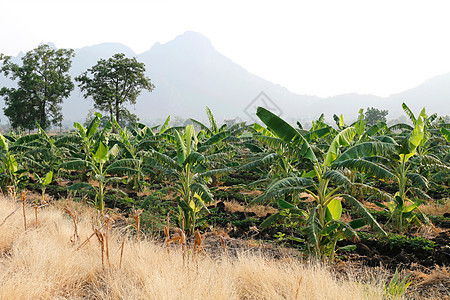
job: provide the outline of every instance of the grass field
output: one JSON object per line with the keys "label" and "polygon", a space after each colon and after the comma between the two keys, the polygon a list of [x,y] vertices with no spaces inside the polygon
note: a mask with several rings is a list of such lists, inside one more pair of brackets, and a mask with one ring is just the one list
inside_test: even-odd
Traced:
{"label": "grass field", "polygon": [[[100,244],[95,236],[77,251],[77,249],[93,232],[92,227],[95,222],[95,210],[66,201],[64,205],[68,205],[79,217],[78,226],[79,242],[72,242],[74,230],[72,219],[60,208],[63,204],[58,202],[58,207],[51,206],[41,209],[38,214],[38,225],[36,226],[33,208],[26,208],[27,230],[24,230],[23,209],[19,209],[0,226],[0,299],[200,299],[382,299],[384,294],[383,285],[384,278],[374,276],[371,282],[358,282],[356,273],[345,280],[339,279],[326,267],[316,263],[309,263],[289,258],[275,260],[262,255],[240,254],[233,258],[222,256],[213,260],[207,255],[200,255],[196,258],[188,253],[184,263],[182,251],[176,247],[168,251],[161,241],[145,239],[138,241],[135,236],[129,236],[123,227],[112,230],[109,236],[109,265],[106,259],[103,266]],[[3,197],[0,201],[0,222],[21,204]],[[122,266],[120,266],[121,245],[125,236]]]}

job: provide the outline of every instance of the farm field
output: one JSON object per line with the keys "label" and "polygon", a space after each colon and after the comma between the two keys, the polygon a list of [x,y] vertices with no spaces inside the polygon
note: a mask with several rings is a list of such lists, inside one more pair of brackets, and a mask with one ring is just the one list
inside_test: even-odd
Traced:
{"label": "farm field", "polygon": [[1,157],[0,242],[1,263],[0,269],[1,298],[180,299],[448,299],[450,294],[450,146],[450,124],[435,114],[427,115],[424,108],[417,116],[404,103],[403,108],[411,122],[389,126],[383,122],[369,124],[361,110],[357,121],[347,125],[343,116],[335,116],[336,125],[326,124],[322,115],[308,130],[299,123],[294,126],[262,107],[256,112],[261,124],[217,124],[212,112],[207,108],[208,125],[191,118],[184,126],[171,127],[169,118],[162,124],[151,128],[140,122],[129,128],[121,128],[114,120],[102,125],[102,116],[96,113],[87,124],[75,123],[73,132],[51,135],[39,128],[36,134],[0,134]]}

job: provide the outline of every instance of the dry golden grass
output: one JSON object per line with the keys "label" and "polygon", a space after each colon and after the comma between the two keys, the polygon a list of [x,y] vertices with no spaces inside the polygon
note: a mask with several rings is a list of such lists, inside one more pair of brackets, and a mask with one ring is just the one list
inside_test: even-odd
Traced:
{"label": "dry golden grass", "polygon": [[439,204],[434,202],[430,202],[425,204],[420,204],[419,208],[422,212],[428,215],[436,215],[434,216],[442,215],[445,213],[450,213],[450,199],[447,199],[444,204]]}
{"label": "dry golden grass", "polygon": [[277,212],[278,210],[274,208],[267,206],[262,205],[258,205],[244,206],[239,203],[236,201],[223,201],[225,205],[225,209],[230,212],[233,213],[238,211],[243,212],[251,212],[256,214],[256,216],[260,217],[264,217],[268,214],[266,213],[270,213],[272,214]]}
{"label": "dry golden grass", "polygon": [[[25,232],[20,209],[0,227],[0,299],[201,299],[382,299],[383,290],[380,278],[373,285],[360,283],[355,280],[338,280],[326,267],[316,264],[307,264],[294,259],[274,260],[259,256],[242,254],[233,259],[225,257],[215,260],[199,254],[198,259],[188,259],[184,264],[181,251],[166,251],[163,243],[144,239],[138,240],[134,237],[126,235],[122,262],[120,267],[121,250],[124,234],[117,229],[112,229],[109,233],[109,253],[110,267],[106,263],[102,266],[100,247],[95,237],[79,249],[71,241],[74,232],[73,219],[60,208],[49,206],[39,211],[39,227],[34,227],[33,218],[29,218],[29,226]],[[76,214],[82,212],[87,213],[88,217],[78,216],[78,233],[82,242],[93,233],[92,211],[67,202],[58,207],[69,207]],[[14,201],[0,198],[0,222],[20,204]],[[33,210],[28,208],[26,213],[32,215]]]}

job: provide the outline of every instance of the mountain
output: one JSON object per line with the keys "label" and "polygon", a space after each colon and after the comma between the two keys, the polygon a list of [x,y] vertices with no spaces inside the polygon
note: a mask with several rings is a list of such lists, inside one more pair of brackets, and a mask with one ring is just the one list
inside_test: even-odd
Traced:
{"label": "mountain", "polygon": [[205,116],[204,109],[208,105],[219,118],[233,118],[237,116],[246,118],[245,108],[263,91],[269,95],[278,106],[287,107],[295,102],[310,104],[318,98],[314,97],[296,95],[281,87],[252,74],[215,50],[210,41],[200,34],[193,32],[187,32],[164,45],[158,44],[154,45],[149,51],[138,55],[138,59],[147,65],[149,76],[157,88],[151,93],[146,93],[142,95],[143,100],[136,105],[138,111],[145,111],[146,115],[152,117],[171,114],[172,115],[191,116],[196,118]]}
{"label": "mountain", "polygon": [[[388,97],[379,97],[371,95],[348,94],[325,98],[296,94],[281,86],[270,82],[250,73],[217,51],[208,38],[198,33],[189,31],[164,44],[157,43],[149,50],[140,54],[135,53],[125,45],[114,43],[108,43],[76,49],[70,73],[73,78],[93,66],[100,58],[108,58],[117,53],[123,53],[130,57],[136,56],[138,60],[145,63],[148,75],[156,87],[152,93],[143,92],[134,106],[128,108],[144,121],[165,118],[167,115],[205,119],[205,106],[209,106],[219,121],[238,117],[244,120],[254,120],[256,107],[261,105],[268,106],[289,120],[309,121],[316,118],[323,112],[330,120],[333,114],[344,114],[348,120],[355,118],[359,109],[371,106],[382,109],[388,109],[390,113],[388,117],[392,118],[402,114],[401,103],[406,102],[415,112],[426,106],[428,112],[437,112],[441,115],[450,114],[450,73],[433,78],[414,88]],[[63,112],[66,121],[84,120],[92,104],[92,100],[84,99],[80,91],[77,87],[64,103]],[[10,81],[0,75],[0,86],[12,86]]]}

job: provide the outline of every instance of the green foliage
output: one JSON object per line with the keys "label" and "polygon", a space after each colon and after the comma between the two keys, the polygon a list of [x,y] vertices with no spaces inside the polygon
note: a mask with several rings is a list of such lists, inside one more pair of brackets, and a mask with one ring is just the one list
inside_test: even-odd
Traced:
{"label": "green foliage", "polygon": [[14,149],[19,149],[23,151],[22,161],[26,161],[30,172],[31,170],[43,174],[50,172],[55,173],[55,177],[58,170],[58,165],[62,162],[68,151],[64,144],[65,137],[63,135],[53,136],[48,135],[42,127],[37,122],[36,125],[38,132],[35,134],[27,135],[16,140],[14,144]]}
{"label": "green foliage", "polygon": [[[220,126],[207,107],[208,125],[191,119],[192,124],[184,127],[170,127],[170,115],[161,126],[150,127],[137,123],[130,127],[123,127],[115,120],[110,120],[102,126],[103,115],[96,113],[85,126],[74,122],[75,131],[57,136],[49,135],[37,124],[38,132],[27,135],[0,135],[0,157],[3,185],[18,185],[26,172],[34,172],[39,183],[32,184],[35,189],[41,184],[42,194],[47,190],[54,193],[56,188],[48,185],[52,177],[61,176],[77,182],[68,189],[82,191],[92,200],[99,211],[104,212],[105,202],[125,210],[136,204],[145,209],[142,217],[151,229],[160,230],[167,213],[178,216],[178,225],[191,234],[199,227],[218,224],[225,227],[229,222],[245,231],[251,226],[271,227],[268,233],[281,232],[277,236],[281,242],[299,242],[298,246],[321,259],[333,260],[337,250],[353,250],[354,244],[338,249],[338,241],[364,239],[364,235],[355,231],[367,224],[379,235],[378,240],[390,247],[400,246],[433,249],[429,242],[415,238],[387,235],[373,215],[389,221],[397,231],[405,232],[411,224],[423,225],[428,219],[417,208],[426,199],[428,187],[432,187],[433,197],[446,194],[449,156],[446,136],[448,125],[434,122],[434,115],[428,116],[423,109],[417,117],[407,108],[414,126],[400,126],[395,130],[380,122],[368,127],[361,109],[357,121],[349,126],[345,124],[343,116],[335,118],[339,126],[337,130],[324,123],[324,115],[315,121],[311,129],[296,128],[264,108],[259,108],[257,114],[266,126],[240,123]],[[207,206],[214,198],[235,200],[246,204],[250,202],[268,204],[279,209],[262,222],[255,218],[242,219],[243,215],[220,214],[218,208],[212,208],[210,215]],[[377,203],[386,210],[372,213],[360,201],[367,195],[385,204]],[[343,222],[343,207],[351,206],[352,222]],[[151,195],[141,201],[136,193],[149,187],[157,191],[150,190]],[[125,183],[134,192],[128,196],[123,192]],[[246,183],[251,190],[242,191]],[[226,189],[217,186],[236,185]]]}
{"label": "green foliage", "polygon": [[84,94],[84,98],[92,97],[94,101],[94,107],[102,111],[109,113],[111,120],[115,119],[120,124],[120,115],[127,112],[127,109],[122,106],[126,103],[134,104],[142,89],[152,91],[154,87],[149,78],[145,77],[145,64],[138,62],[136,58],[126,58],[123,53],[119,53],[106,60],[101,58],[95,65],[79,76],[75,78]]}
{"label": "green foliage", "polygon": [[445,129],[447,128],[442,127],[440,131],[445,138],[447,142],[450,142],[450,130]]}
{"label": "green foliage", "polygon": [[297,156],[303,157],[312,161],[312,162],[316,162],[317,158],[309,144],[301,134],[295,129],[286,122],[274,114],[262,107],[258,107],[257,111],[257,115],[266,125],[274,133],[284,142],[290,144],[293,148],[297,148],[298,151]]}
{"label": "green foliage", "polygon": [[425,160],[429,163],[442,168],[446,169],[445,165],[437,159],[421,154],[430,134],[428,129],[430,117],[425,114],[425,108],[421,112],[417,119],[404,103],[403,107],[414,123],[412,128],[408,134],[397,137],[397,141],[389,137],[382,137],[382,140],[360,143],[349,148],[333,163],[333,167],[338,168],[348,168],[385,181],[394,180],[398,183],[398,192],[394,195],[388,195],[385,193],[375,192],[380,195],[383,195],[391,202],[387,205],[378,204],[386,209],[390,214],[390,220],[395,228],[400,231],[405,231],[411,223],[421,224],[421,221],[427,223],[430,221],[418,209],[419,201],[412,201],[411,198],[416,198],[429,199],[429,197],[425,192],[428,187],[428,180],[414,168],[419,160]]}
{"label": "green foliage", "polygon": [[378,206],[383,208],[390,214],[389,220],[393,225],[396,230],[403,232],[412,224],[421,225],[421,220],[427,224],[431,223],[428,217],[419,210],[420,201],[413,203],[404,203],[409,200],[407,198],[405,202],[400,196],[396,195],[391,202],[386,205],[376,202]]}
{"label": "green foliage", "polygon": [[42,196],[42,200],[44,203],[45,199],[45,191],[47,186],[52,182],[53,177],[53,173],[54,172],[50,171],[46,174],[46,176],[41,178],[37,173],[33,173],[36,178],[41,188]]}
{"label": "green foliage", "polygon": [[[278,204],[280,209],[288,209],[292,213],[305,218],[304,232],[307,238],[308,246],[315,255],[320,258],[328,257],[333,260],[336,250],[336,245],[339,240],[346,238],[352,239],[357,238],[355,230],[356,226],[360,227],[366,223],[379,233],[386,234],[382,228],[360,202],[350,196],[336,193],[345,184],[350,184],[350,180],[344,180],[343,174],[329,168],[341,153],[341,148],[350,146],[357,132],[353,126],[347,127],[335,135],[324,155],[322,164],[318,159],[309,143],[300,133],[279,117],[264,108],[258,107],[257,116],[267,125],[268,129],[292,148],[300,149],[296,154],[298,159],[307,159],[314,164],[312,170],[306,174],[288,177],[273,181],[262,195],[258,197],[253,201],[260,201],[264,199],[272,199],[287,195],[291,196],[301,192],[307,192],[315,201],[315,207],[308,212],[299,209],[295,204],[280,200]],[[363,216],[363,222],[348,224],[340,220],[342,212],[341,198],[343,195],[350,205],[356,206],[357,211]],[[281,214],[274,214],[261,225],[267,226],[272,222],[277,221]],[[334,189],[329,188],[330,179],[336,179],[338,187]]]}
{"label": "green foliage", "polygon": [[390,250],[394,249],[405,248],[412,252],[423,251],[428,252],[432,252],[435,248],[436,244],[432,241],[425,238],[420,237],[416,236],[407,236],[399,234],[389,233],[385,236],[375,236],[371,234],[364,232],[359,232],[358,235],[363,243],[366,241],[377,241],[383,245],[387,246]]}
{"label": "green foliage", "polygon": [[17,189],[25,178],[25,170],[21,168],[17,160],[15,155],[11,152],[11,148],[7,139],[0,132],[0,171],[1,185],[4,189],[7,186],[12,186]]}
{"label": "green foliage", "polygon": [[376,108],[370,107],[366,110],[364,117],[365,115],[365,121],[367,125],[369,127],[374,125],[379,122],[387,123],[386,122],[386,116],[388,115],[388,111],[386,110],[381,110]]}
{"label": "green foliage", "polygon": [[208,211],[206,204],[211,202],[213,197],[208,187],[205,183],[205,179],[214,174],[227,173],[229,169],[209,169],[208,161],[207,157],[198,152],[198,147],[199,141],[192,125],[187,125],[181,133],[178,129],[171,130],[173,134],[164,136],[175,150],[171,156],[151,150],[150,154],[153,159],[155,164],[165,168],[176,180],[177,189],[178,195],[179,221],[182,226],[189,234],[193,234],[197,222],[200,218],[203,212]]}
{"label": "green foliage", "polygon": [[103,215],[105,210],[104,201],[105,192],[119,192],[117,189],[111,189],[105,190],[106,185],[110,182],[119,180],[116,178],[107,176],[115,166],[117,162],[111,164],[107,167],[104,167],[106,163],[113,159],[118,155],[119,149],[117,144],[110,148],[104,144],[104,142],[100,141],[96,150],[91,153],[88,157],[88,160],[76,159],[65,162],[60,165],[60,168],[76,170],[81,170],[86,168],[93,173],[93,179],[97,182],[97,186],[84,182],[77,183],[71,186],[69,190],[91,189],[96,191],[95,206],[101,213]]}
{"label": "green foliage", "polygon": [[413,281],[407,282],[407,281],[409,277],[409,274],[401,279],[397,268],[388,285],[385,286],[385,296],[390,299],[401,299],[406,292],[407,289],[412,282]]}
{"label": "green foliage", "polygon": [[71,59],[74,55],[72,49],[61,49],[55,50],[44,44],[26,53],[22,60],[22,66],[17,65],[11,61],[11,57],[6,56],[2,57],[3,65],[0,70],[2,72],[13,80],[17,80],[17,88],[9,88],[3,87],[0,91],[0,96],[4,97],[6,106],[4,112],[11,124],[12,128],[19,130],[30,130],[35,128],[36,121],[45,129],[52,125],[60,125],[62,121],[63,117],[61,112],[63,99],[68,97],[74,86],[68,73],[71,66]]}

